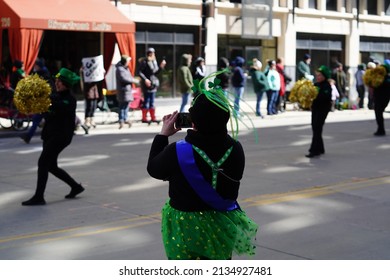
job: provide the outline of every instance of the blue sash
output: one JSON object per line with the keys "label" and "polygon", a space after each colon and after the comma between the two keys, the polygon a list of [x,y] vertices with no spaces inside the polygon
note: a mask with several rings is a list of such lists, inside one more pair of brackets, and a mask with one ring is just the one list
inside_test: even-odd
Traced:
{"label": "blue sash", "polygon": [[192,145],[188,143],[184,140],[181,140],[176,143],[177,154],[178,160],[181,170],[183,174],[186,178],[188,182],[193,189],[204,202],[213,208],[220,211],[231,211],[240,208],[237,202],[232,200],[228,200],[221,197],[208,181],[206,181],[196,165],[195,160],[193,153]]}

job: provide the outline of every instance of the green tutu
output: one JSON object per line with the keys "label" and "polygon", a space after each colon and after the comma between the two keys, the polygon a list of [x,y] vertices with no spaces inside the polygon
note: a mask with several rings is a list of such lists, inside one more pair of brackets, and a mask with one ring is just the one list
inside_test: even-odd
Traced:
{"label": "green tutu", "polygon": [[211,210],[200,212],[185,212],[177,210],[171,207],[168,200],[162,210],[162,237],[165,249],[168,259],[177,260],[205,259],[222,260],[230,259],[233,253],[240,255],[246,254],[251,255],[255,255],[255,241],[258,225],[249,218],[244,211],[238,209],[236,210],[223,212]]}

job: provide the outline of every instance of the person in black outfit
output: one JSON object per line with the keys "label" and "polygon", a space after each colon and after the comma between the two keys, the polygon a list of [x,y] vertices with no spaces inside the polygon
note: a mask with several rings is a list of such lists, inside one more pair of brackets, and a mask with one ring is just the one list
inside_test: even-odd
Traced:
{"label": "person in black outfit", "polygon": [[[245,164],[245,157],[243,149],[240,143],[228,134],[226,126],[230,116],[230,109],[224,101],[226,97],[214,99],[215,104],[202,92],[195,98],[189,110],[193,128],[188,130],[185,139],[169,144],[168,137],[182,129],[175,126],[175,121],[178,115],[177,111],[163,117],[163,126],[160,133],[155,136],[150,152],[147,167],[148,172],[153,178],[169,181],[169,198],[162,211],[162,237],[168,259],[231,259],[233,253],[254,255],[254,240],[258,226],[238,207],[237,198]],[[228,204],[226,208],[220,205],[221,201]],[[216,195],[218,199],[208,199]]]}
{"label": "person in black outfit", "polygon": [[385,60],[384,65],[378,67],[384,67],[386,70],[386,75],[382,84],[378,87],[373,89],[374,102],[374,106],[375,116],[377,124],[377,131],[373,134],[376,136],[385,136],[386,134],[384,124],[384,120],[383,113],[389,102],[390,98],[390,60]]}
{"label": "person in black outfit", "polygon": [[[219,74],[216,76],[221,82],[220,83],[220,85],[226,96],[228,95],[228,92],[230,80],[230,73],[228,72],[224,72]],[[222,56],[219,60],[218,65],[218,71],[229,69],[229,61],[227,58],[223,57]]]}
{"label": "person in black outfit", "polygon": [[59,155],[71,142],[74,134],[76,113],[76,99],[71,93],[70,88],[80,80],[79,76],[66,68],[62,68],[56,76],[55,84],[57,92],[51,96],[51,105],[47,113],[44,113],[45,123],[41,135],[43,142],[43,149],[38,162],[38,175],[36,191],[33,197],[21,204],[25,206],[38,205],[42,205],[46,204],[44,197],[49,172],[66,183],[71,187],[71,192],[64,198],[71,199],[85,190],[81,184],[77,183],[66,171],[58,167],[57,160]]}
{"label": "person in black outfit", "polygon": [[331,93],[332,91],[330,83],[328,81],[331,75],[330,70],[326,66],[322,65],[317,69],[316,73],[316,81],[315,86],[318,90],[318,95],[313,101],[311,109],[312,112],[311,123],[313,133],[311,146],[309,150],[309,154],[306,155],[306,157],[311,158],[318,156],[325,153],[324,142],[323,144],[322,133],[323,127],[327,116],[331,108]]}

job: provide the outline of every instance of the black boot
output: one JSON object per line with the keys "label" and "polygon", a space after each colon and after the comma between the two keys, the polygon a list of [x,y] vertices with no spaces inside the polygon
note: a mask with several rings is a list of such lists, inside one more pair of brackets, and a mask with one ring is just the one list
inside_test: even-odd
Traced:
{"label": "black boot", "polygon": [[43,197],[42,198],[35,196],[32,197],[32,198],[26,201],[22,202],[22,205],[25,206],[30,206],[41,205],[45,205],[46,203]]}
{"label": "black boot", "polygon": [[82,188],[82,185],[79,185],[79,186],[72,188],[70,193],[64,197],[67,199],[72,199],[76,197],[77,195],[81,193],[85,190],[83,186]]}
{"label": "black boot", "polygon": [[31,139],[27,134],[25,134],[19,137],[27,144],[29,144]]}
{"label": "black boot", "polygon": [[81,126],[83,129],[85,133],[85,134],[89,134],[89,127],[87,125],[83,124]]}

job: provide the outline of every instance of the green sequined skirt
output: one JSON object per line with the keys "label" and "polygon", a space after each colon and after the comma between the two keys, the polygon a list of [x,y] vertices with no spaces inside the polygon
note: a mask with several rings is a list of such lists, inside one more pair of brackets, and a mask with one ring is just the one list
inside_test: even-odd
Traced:
{"label": "green sequined skirt", "polygon": [[230,259],[233,254],[241,255],[245,254],[250,255],[255,255],[255,241],[258,225],[249,218],[243,210],[236,210],[223,212],[211,210],[200,212],[185,212],[177,210],[171,207],[168,201],[164,206],[162,210],[162,237],[165,249],[168,259],[177,260],[204,259],[222,260]]}

